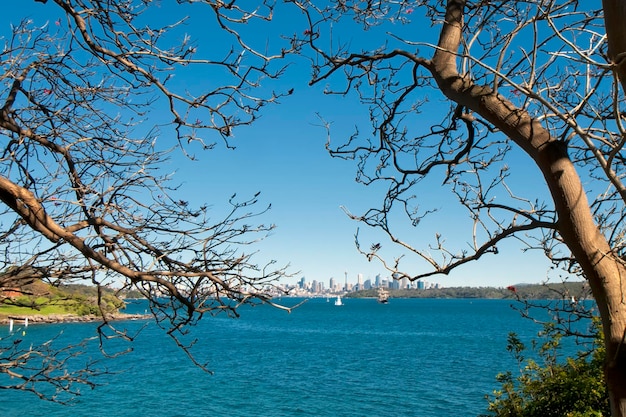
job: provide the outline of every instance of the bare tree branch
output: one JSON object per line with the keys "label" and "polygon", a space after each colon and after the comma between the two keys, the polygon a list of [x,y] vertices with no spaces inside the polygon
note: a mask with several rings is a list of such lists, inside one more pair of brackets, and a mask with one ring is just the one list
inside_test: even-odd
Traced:
{"label": "bare tree branch", "polygon": [[[369,2],[343,1],[330,4],[306,0],[294,3],[306,16],[310,27],[292,42],[308,55],[313,69],[312,83],[325,83],[327,93],[356,97],[369,111],[372,136],[359,127],[345,140],[329,140],[327,146],[333,156],[357,160],[357,180],[367,185],[386,184],[388,190],[379,208],[371,208],[362,215],[348,213],[351,218],[384,232],[390,241],[400,246],[393,263],[355,238],[358,250],[370,259],[379,259],[394,276],[419,279],[436,274],[446,274],[487,254],[497,254],[502,240],[514,238],[522,243],[524,250],[540,249],[556,267],[587,280],[599,308],[610,363],[606,366],[614,416],[626,416],[626,350],[623,346],[626,323],[624,245],[626,195],[624,185],[624,92],[625,33],[623,23],[626,10],[621,2],[602,1],[602,7],[572,0],[500,2],[454,0]],[[428,190],[420,185],[432,185],[434,178],[450,191],[466,211],[472,230],[466,247],[450,244],[439,233],[429,245],[416,229],[439,211],[428,205]],[[509,170],[508,160],[524,157],[544,181],[531,187],[522,187],[522,173]],[[432,102],[449,102],[448,111],[436,124],[421,116]],[[426,270],[404,272],[404,263],[415,270],[414,256]],[[397,221],[403,214],[409,223]],[[437,28],[432,32],[422,29],[429,26]]]}
{"label": "bare tree branch", "polygon": [[[53,22],[24,19],[17,15],[0,51],[0,81],[6,87],[0,97],[0,132],[4,139],[0,159],[0,235],[0,249],[4,254],[1,288],[21,291],[39,279],[58,286],[80,282],[96,286],[102,323],[96,336],[104,353],[110,338],[134,339],[109,316],[102,288],[112,283],[122,290],[137,289],[148,299],[154,318],[197,364],[204,365],[192,354],[187,330],[207,313],[236,315],[240,304],[273,303],[270,294],[277,280],[286,274],[286,266],[277,266],[275,261],[257,264],[253,245],[276,227],[258,220],[270,207],[259,207],[259,194],[242,198],[235,195],[228,202],[212,201],[197,206],[187,200],[162,165],[177,151],[193,160],[193,149],[215,147],[214,137],[233,148],[232,129],[255,122],[261,107],[277,102],[285,93],[272,91],[270,81],[281,75],[286,66],[280,59],[292,51],[290,42],[275,43],[274,52],[257,42],[245,43],[244,25],[266,24],[272,17],[274,2],[262,2],[249,8],[217,1],[179,1],[171,15],[160,15],[158,26],[150,16],[160,3],[140,0],[119,2],[52,0],[46,4],[64,17]],[[89,362],[79,371],[65,373],[68,362],[82,353],[85,344],[65,347],[52,343],[26,350],[16,337],[0,339],[0,374],[12,376],[15,382],[0,381],[0,387],[30,390],[39,396],[58,401],[58,393],[77,394],[72,385],[93,386],[92,379],[98,373]],[[200,6],[213,21],[200,22],[203,32],[187,33],[195,8]],[[208,78],[192,88],[176,80],[200,71]],[[212,191],[203,190],[210,200]],[[2,300],[16,304],[11,297]]]}

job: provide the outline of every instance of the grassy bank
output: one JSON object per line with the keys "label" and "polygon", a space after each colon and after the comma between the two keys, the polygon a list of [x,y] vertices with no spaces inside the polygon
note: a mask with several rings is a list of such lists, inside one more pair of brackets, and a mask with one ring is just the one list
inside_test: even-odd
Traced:
{"label": "grassy bank", "polygon": [[95,287],[80,285],[67,286],[59,288],[39,281],[17,291],[19,295],[5,296],[0,301],[0,319],[12,316],[59,315],[94,316],[100,316],[103,309],[106,314],[116,313],[125,306],[123,300],[116,296],[113,291],[105,291],[98,301],[98,295]]}

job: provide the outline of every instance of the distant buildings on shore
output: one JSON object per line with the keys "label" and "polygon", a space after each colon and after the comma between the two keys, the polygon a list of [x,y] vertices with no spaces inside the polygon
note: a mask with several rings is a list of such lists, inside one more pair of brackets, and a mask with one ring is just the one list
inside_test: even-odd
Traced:
{"label": "distant buildings on shore", "polygon": [[379,273],[374,280],[369,279],[363,280],[363,274],[357,273],[356,282],[349,282],[346,272],[343,281],[332,277],[328,280],[328,287],[324,282],[315,280],[307,281],[304,276],[295,284],[280,284],[279,287],[290,295],[299,296],[303,296],[340,294],[377,288],[394,289],[423,289],[440,288],[439,284],[420,280],[418,281],[411,281],[405,277],[399,279],[389,277],[383,278]]}

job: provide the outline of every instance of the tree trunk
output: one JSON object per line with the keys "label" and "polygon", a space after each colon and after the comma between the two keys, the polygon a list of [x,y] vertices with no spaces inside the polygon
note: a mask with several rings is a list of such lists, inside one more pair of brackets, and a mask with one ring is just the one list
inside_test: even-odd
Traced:
{"label": "tree trunk", "polygon": [[[440,36],[437,49],[430,63],[426,65],[442,92],[451,100],[479,114],[499,129],[528,154],[540,169],[550,190],[558,217],[558,232],[582,268],[591,288],[601,316],[607,356],[605,376],[610,398],[613,417],[626,417],[626,347],[624,341],[626,334],[626,265],[613,251],[595,222],[580,178],[567,153],[567,146],[551,136],[541,123],[486,86],[477,86],[470,77],[457,73],[457,53],[462,37],[465,0],[449,0],[447,4],[446,17]],[[605,13],[614,13],[606,20],[610,52],[621,82],[626,86],[626,57],[622,56],[626,48],[626,32],[622,23],[626,20],[626,3],[621,0],[604,0]],[[618,35],[612,36],[611,30],[616,31]]]}
{"label": "tree trunk", "polygon": [[[606,376],[610,394],[612,411],[613,416],[626,417],[626,348],[625,344],[626,332],[626,284],[623,280],[626,276],[626,269],[622,260],[618,257],[615,261],[618,271],[609,271],[615,275],[599,275],[598,280],[601,288],[592,290],[597,301],[599,297],[606,297],[597,305],[606,304],[606,311],[601,311],[607,347],[607,357]],[[622,94],[626,92],[626,25],[626,2],[622,0],[602,0],[607,37],[609,57],[616,66],[615,71],[622,87]]]}
{"label": "tree trunk", "polygon": [[626,28],[625,24],[626,20],[626,2],[623,0],[603,0],[602,4],[604,12],[604,19],[608,42],[608,52],[610,60],[616,65],[615,71],[620,81],[624,92],[626,92]]}
{"label": "tree trunk", "polygon": [[584,189],[573,164],[567,155],[567,148],[554,140],[541,152],[535,161],[542,171],[551,192],[558,215],[558,231],[561,236],[582,268],[591,288],[599,310],[602,322],[607,356],[605,367],[605,376],[610,398],[613,417],[626,417],[626,348],[623,344],[626,333],[626,279],[626,268],[623,261],[613,253],[606,239],[600,232],[594,221]]}

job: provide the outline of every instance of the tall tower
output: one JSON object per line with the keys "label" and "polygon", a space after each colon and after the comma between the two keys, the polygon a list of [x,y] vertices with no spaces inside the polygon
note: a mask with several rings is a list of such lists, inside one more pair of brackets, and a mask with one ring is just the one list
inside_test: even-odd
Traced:
{"label": "tall tower", "polygon": [[344,291],[348,292],[348,285],[347,274],[348,274],[346,270],[345,272],[345,282]]}

